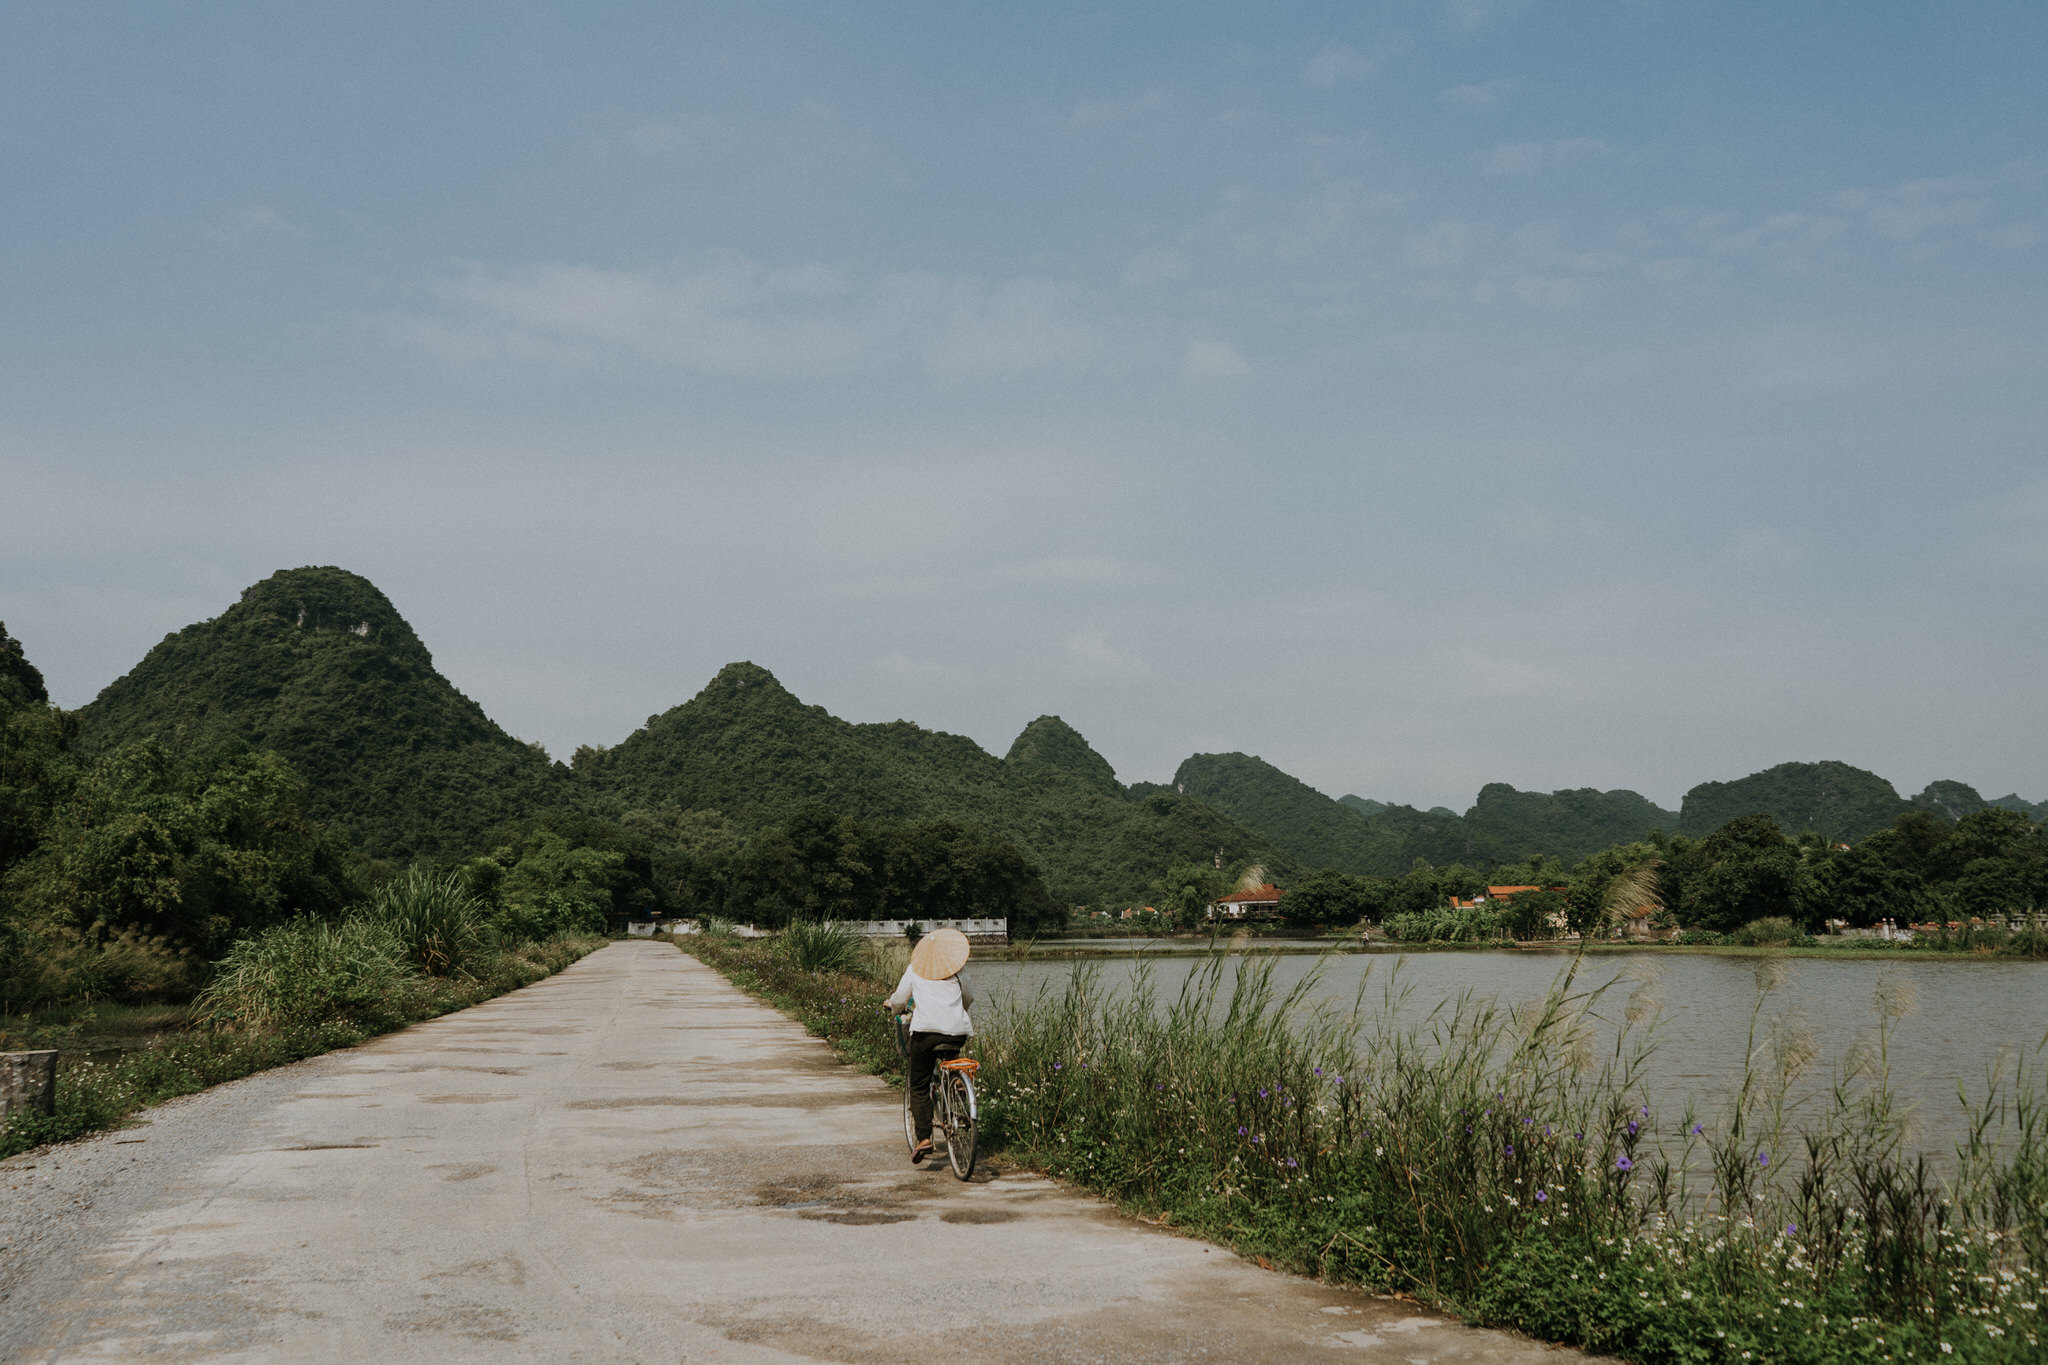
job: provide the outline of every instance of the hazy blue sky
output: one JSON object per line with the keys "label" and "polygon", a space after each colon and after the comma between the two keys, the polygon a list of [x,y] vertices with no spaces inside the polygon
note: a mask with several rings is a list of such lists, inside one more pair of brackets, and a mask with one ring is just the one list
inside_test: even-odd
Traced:
{"label": "hazy blue sky", "polygon": [[1164,780],[1190,751],[1254,751],[1327,791],[1464,807],[1480,785],[1632,787],[1660,800],[1785,759],[1844,758],[1914,790],[1935,777],[2048,797],[2048,287],[2048,7],[2038,3],[1431,3],[1363,5],[421,5],[7,5],[0,14],[0,615],[67,705],[83,704],[156,642],[279,567],[333,562],[370,576],[421,631],[443,671],[509,729],[556,752],[614,742],[742,657],[839,715],[964,731],[997,752],[1042,711],[1076,724],[1128,779]]}

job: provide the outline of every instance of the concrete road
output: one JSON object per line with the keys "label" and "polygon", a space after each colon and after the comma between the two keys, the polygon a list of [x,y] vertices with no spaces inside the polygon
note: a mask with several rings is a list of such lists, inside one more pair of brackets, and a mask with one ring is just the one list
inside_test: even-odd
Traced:
{"label": "concrete road", "polygon": [[1319,1286],[1122,1217],[1102,1203],[1030,1174],[1001,1170],[970,1185],[906,1163],[896,1092],[836,1064],[823,1044],[667,944],[617,943],[538,985],[434,1022],[156,1109],[145,1127],[0,1163],[0,1358],[9,1361],[1072,1361],[1580,1361],[1583,1357],[1427,1316],[1408,1304]]}

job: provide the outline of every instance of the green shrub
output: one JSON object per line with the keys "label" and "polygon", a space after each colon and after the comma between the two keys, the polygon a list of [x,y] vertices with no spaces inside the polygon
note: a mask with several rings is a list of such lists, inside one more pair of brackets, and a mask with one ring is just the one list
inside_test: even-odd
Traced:
{"label": "green shrub", "polygon": [[1995,950],[1999,955],[2039,959],[2048,958],[2048,931],[2033,929],[2014,931]]}
{"label": "green shrub", "polygon": [[458,974],[487,944],[488,934],[484,907],[458,872],[436,876],[415,868],[380,887],[365,917],[384,928],[399,944],[405,959],[429,975],[438,977]]}
{"label": "green shrub", "polygon": [[217,973],[195,1002],[199,1019],[222,1029],[277,1029],[327,1020],[375,1024],[402,1014],[417,991],[418,976],[409,963],[405,944],[379,919],[359,915],[334,924],[303,916],[237,942],[220,963]]}
{"label": "green shrub", "polygon": [[1726,941],[1743,946],[1766,946],[1790,944],[1802,940],[1805,934],[1787,917],[1767,917],[1750,921],[1727,936]]}
{"label": "green shrub", "polygon": [[777,950],[790,965],[802,971],[848,971],[860,964],[865,938],[848,925],[827,921],[799,921],[791,923],[778,937]]}

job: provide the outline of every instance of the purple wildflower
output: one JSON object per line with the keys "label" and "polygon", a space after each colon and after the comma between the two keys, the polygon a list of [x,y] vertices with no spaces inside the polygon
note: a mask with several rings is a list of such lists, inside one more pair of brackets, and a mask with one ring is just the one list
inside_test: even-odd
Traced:
{"label": "purple wildflower", "polygon": [[1757,1156],[1757,1161],[1760,1166],[1768,1166],[1769,1162],[1768,1154],[1760,1151]]}
{"label": "purple wildflower", "polygon": [[1692,1135],[1699,1135],[1702,1133],[1703,1123],[1696,1122],[1691,1127],[1690,1131]]}
{"label": "purple wildflower", "polygon": [[1631,1171],[1633,1164],[1630,1158],[1624,1155],[1618,1158],[1616,1162],[1616,1169],[1623,1172]]}
{"label": "purple wildflower", "polygon": [[1298,1161],[1294,1158],[1289,1158],[1286,1163],[1289,1168],[1298,1168]]}
{"label": "purple wildflower", "polygon": [[1627,1131],[1629,1136],[1634,1136],[1638,1134],[1639,1130],[1639,1126],[1636,1121],[1632,1120],[1627,1124]]}
{"label": "purple wildflower", "polygon": [[1511,1143],[1505,1147],[1505,1155],[1511,1158],[1514,1154],[1514,1148]]}
{"label": "purple wildflower", "polygon": [[1794,1223],[1787,1224],[1785,1231],[1787,1235],[1792,1235],[1796,1234],[1798,1224]]}
{"label": "purple wildflower", "polygon": [[1239,1126],[1237,1130],[1239,1135],[1242,1136],[1246,1135],[1248,1131],[1245,1126]]}

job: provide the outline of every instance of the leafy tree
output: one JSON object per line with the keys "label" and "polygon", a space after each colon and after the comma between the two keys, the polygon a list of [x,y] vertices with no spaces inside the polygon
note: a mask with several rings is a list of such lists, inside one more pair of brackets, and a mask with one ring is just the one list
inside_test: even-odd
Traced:
{"label": "leafy tree", "polygon": [[1208,864],[1192,863],[1175,863],[1154,887],[1159,899],[1158,908],[1172,919],[1176,926],[1184,930],[1197,930],[1204,925],[1208,910],[1228,889],[1230,880],[1224,872]]}
{"label": "leafy tree", "polygon": [[1290,887],[1280,903],[1281,916],[1291,924],[1305,929],[1352,925],[1364,920],[1378,920],[1384,917],[1389,900],[1388,883],[1382,878],[1356,876],[1334,871],[1323,871],[1304,877]]}
{"label": "leafy tree", "polygon": [[1799,852],[1769,815],[1752,815],[1735,819],[1692,845],[1671,863],[1672,881],[1679,887],[1677,911],[1686,927],[1728,933],[1753,920],[1794,914],[1801,895]]}
{"label": "leafy tree", "polygon": [[1797,918],[1810,933],[1822,918],[1835,917],[1861,927],[1888,918],[1904,924],[1940,914],[1938,899],[1920,873],[1887,860],[1880,835],[1862,844],[1824,859],[1813,868],[1811,890]]}
{"label": "leafy tree", "polygon": [[7,870],[7,894],[17,913],[100,942],[127,932],[145,935],[189,951],[212,954],[233,938],[299,913],[331,915],[357,894],[342,846],[306,817],[306,786],[281,758],[229,742],[201,755],[181,758],[151,739],[109,753],[90,766],[51,814],[36,849]]}

